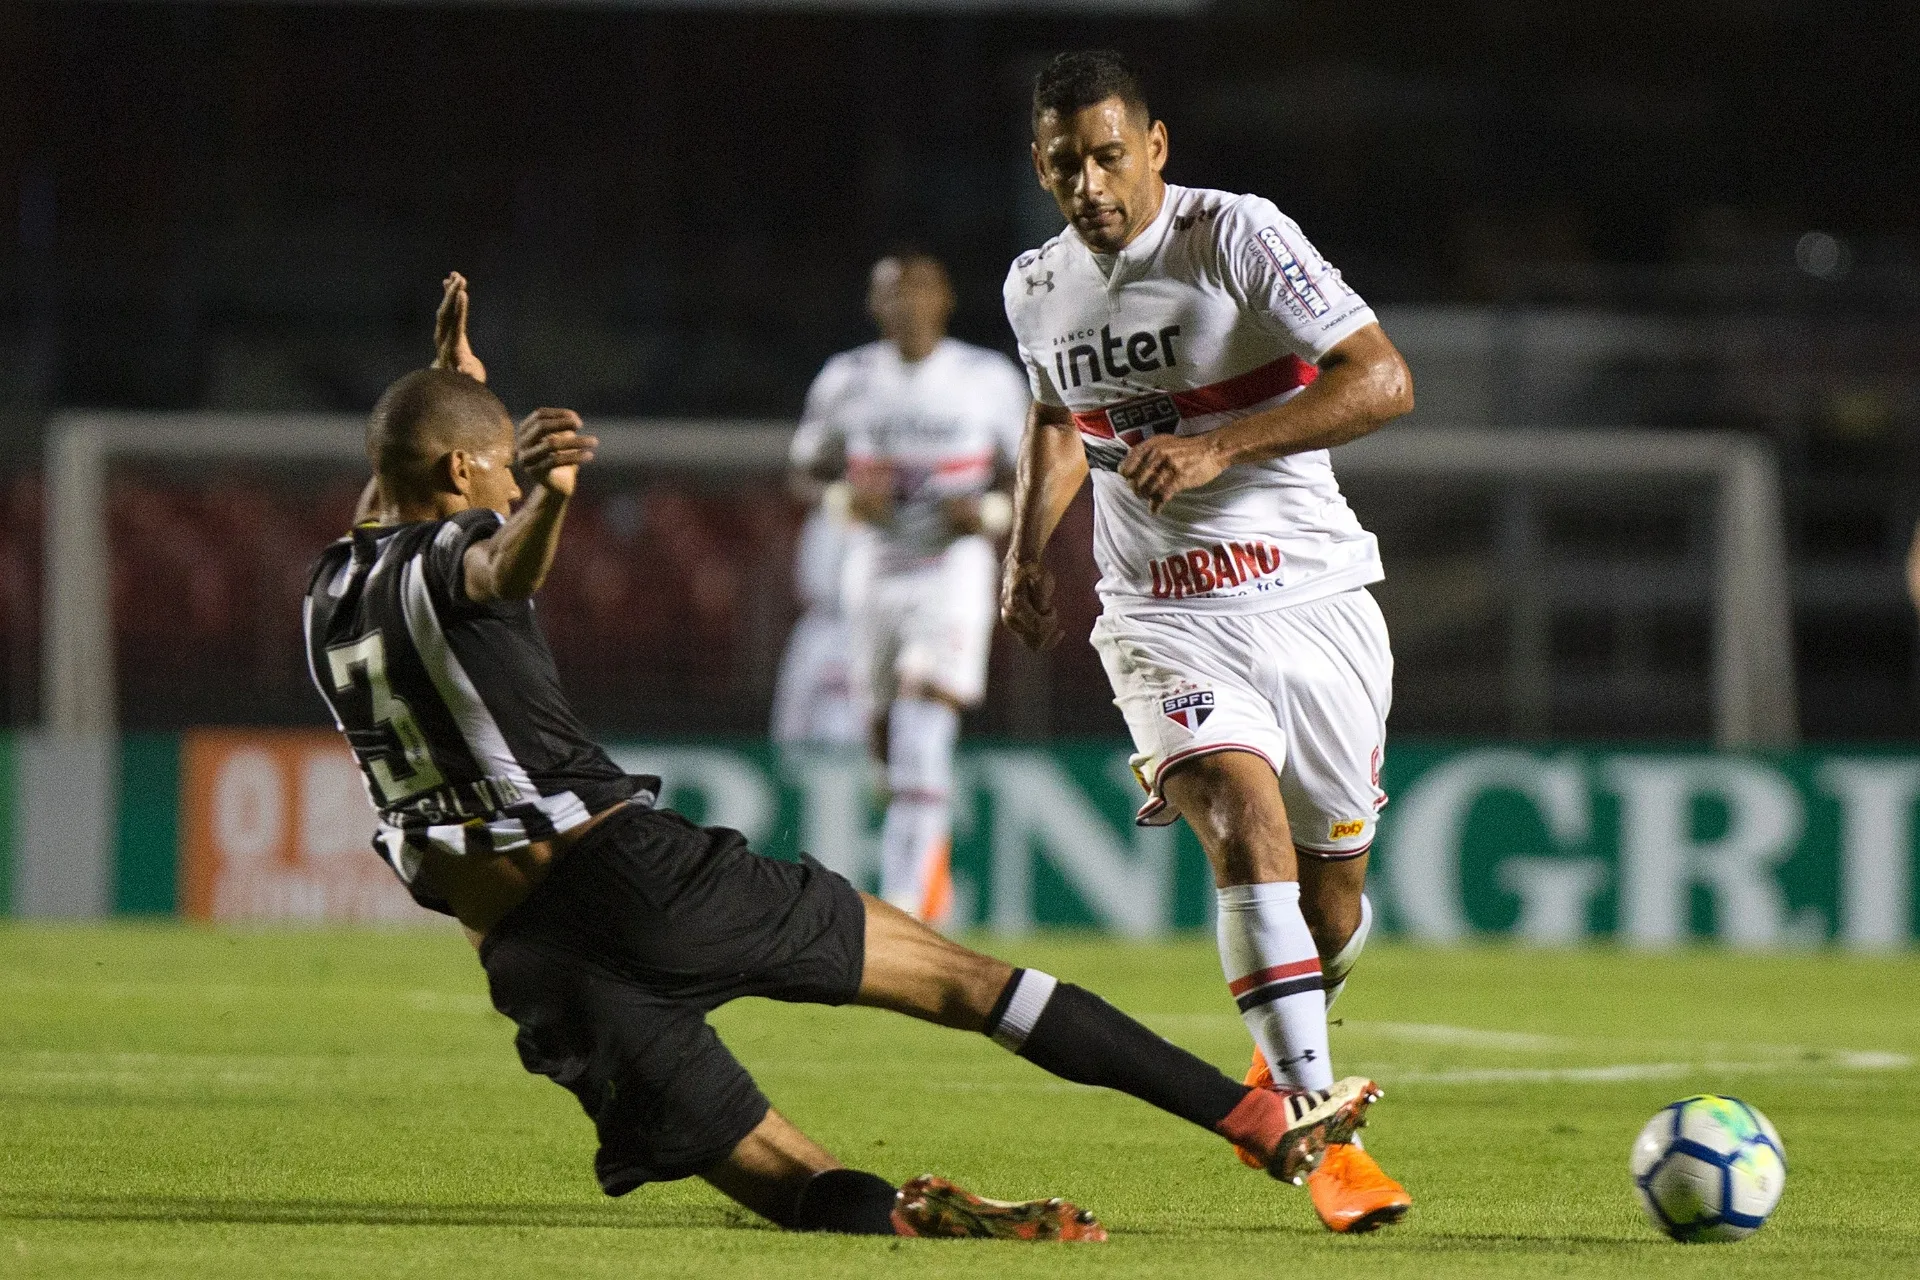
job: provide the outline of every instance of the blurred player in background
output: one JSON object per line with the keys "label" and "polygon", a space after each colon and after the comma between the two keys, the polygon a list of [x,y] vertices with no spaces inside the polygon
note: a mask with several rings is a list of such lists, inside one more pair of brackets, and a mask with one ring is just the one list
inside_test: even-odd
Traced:
{"label": "blurred player in background", "polygon": [[1297,1181],[1360,1122],[1378,1090],[1358,1077],[1324,1091],[1276,1093],[1236,1083],[1079,986],[963,948],[809,859],[787,863],[755,855],[736,830],[703,828],[656,804],[660,779],[628,777],[586,733],[566,698],[530,602],[553,566],[571,497],[598,444],[571,410],[539,408],[516,429],[465,343],[465,281],[447,279],[435,366],[405,375],[385,391],[367,423],[367,449],[375,471],[362,521],[316,560],[302,608],[310,675],[357,760],[378,818],[373,846],[422,906],[457,917],[477,947],[494,1007],[515,1022],[522,1065],[571,1090],[597,1128],[599,1185],[616,1197],[647,1183],[699,1176],[743,1206],[787,1228],[857,1234],[1099,1241],[1106,1235],[1091,1214],[1059,1199],[992,1202],[927,1175],[898,1188],[876,1174],[847,1168],[777,1112],[706,1021],[706,1013],[741,996],[881,1008],[983,1035],[1065,1080],[1121,1090],[1261,1154],[1273,1177]]}
{"label": "blurred player in background", "polygon": [[[1091,468],[1102,613],[1092,634],[1135,742],[1134,768],[1148,795],[1137,820],[1158,826],[1184,815],[1210,858],[1218,889],[1218,943],[1226,980],[1257,1047],[1248,1083],[1272,1083],[1274,1070],[1302,1089],[1331,1083],[1326,1010],[1365,943],[1370,909],[1362,890],[1377,815],[1392,662],[1384,620],[1365,586],[1383,577],[1377,546],[1342,497],[1326,453],[1412,408],[1411,374],[1368,307],[1283,214],[1263,198],[1169,185],[1161,178],[1169,143],[1134,74],[1117,53],[1063,53],[1035,81],[1032,162],[1070,227],[1012,265],[1003,296],[1037,402],[1023,447],[1002,605],[1007,624],[1031,645],[1052,644],[1060,634],[1041,552]],[[1331,1230],[1364,1230],[1400,1219],[1411,1200],[1356,1144],[1335,1148],[1309,1183],[1317,1211]]]}
{"label": "blurred player in background", "polygon": [[866,714],[851,678],[848,630],[842,604],[842,583],[848,546],[852,533],[843,484],[822,488],[810,478],[796,488],[814,500],[795,549],[794,590],[804,610],[790,633],[777,673],[770,736],[777,745],[848,745],[864,741]]}
{"label": "blurred player in background", "polygon": [[795,469],[824,481],[844,470],[850,513],[861,526],[850,547],[844,583],[853,681],[871,709],[872,754],[885,765],[889,799],[881,843],[881,896],[922,920],[943,924],[951,919],[950,831],[952,758],[962,712],[983,697],[994,614],[995,568],[991,538],[1005,531],[1009,504],[994,482],[1016,455],[1027,406],[1026,388],[1017,368],[1002,355],[945,336],[955,299],[945,266],[925,252],[902,252],[882,258],[872,270],[868,305],[882,339],[831,358],[813,383],[791,451]]}

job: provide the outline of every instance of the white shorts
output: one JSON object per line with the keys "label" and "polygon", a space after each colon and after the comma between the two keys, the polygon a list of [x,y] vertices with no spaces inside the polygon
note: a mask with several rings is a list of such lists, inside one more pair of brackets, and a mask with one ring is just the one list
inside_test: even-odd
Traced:
{"label": "white shorts", "polygon": [[1277,775],[1296,847],[1303,853],[1332,858],[1356,857],[1371,847],[1378,813],[1387,801],[1379,780],[1391,694],[1392,660],[1385,623],[1374,598],[1362,588],[1305,604],[1245,615],[1173,613],[1101,616],[1091,633],[1137,748],[1132,769],[1149,796],[1135,820],[1143,825],[1168,825],[1178,816],[1163,796],[1160,783],[1168,766],[1205,754],[1241,749],[1263,757]]}
{"label": "white shorts", "polygon": [[850,664],[855,688],[866,690],[876,713],[889,705],[903,683],[929,684],[965,706],[977,703],[984,695],[993,622],[996,616],[997,570],[992,544],[982,537],[962,537],[925,565],[903,571],[883,572],[874,567],[879,548],[869,539],[849,555],[844,586],[850,637]]}
{"label": "white shorts", "polygon": [[815,610],[800,617],[791,633],[780,663],[775,688],[771,735],[776,743],[857,744],[866,741],[866,716],[849,677],[848,630],[844,619],[836,613]]}

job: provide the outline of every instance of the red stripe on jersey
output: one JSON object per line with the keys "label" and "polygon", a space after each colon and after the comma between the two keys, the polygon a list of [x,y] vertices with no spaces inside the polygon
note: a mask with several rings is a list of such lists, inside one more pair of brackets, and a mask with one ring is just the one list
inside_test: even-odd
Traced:
{"label": "red stripe on jersey", "polygon": [[993,453],[983,453],[975,455],[945,460],[935,466],[935,474],[946,475],[968,472],[990,468],[993,460]]}
{"label": "red stripe on jersey", "polygon": [[1230,994],[1237,997],[1249,991],[1272,982],[1321,972],[1321,966],[1317,957],[1267,968],[1228,983]]}
{"label": "red stripe on jersey", "polygon": [[1080,431],[1098,438],[1116,438],[1109,413],[1165,397],[1171,399],[1183,419],[1250,408],[1287,392],[1310,385],[1318,376],[1317,367],[1291,354],[1235,377],[1201,387],[1140,397],[1101,409],[1073,413],[1073,418]]}

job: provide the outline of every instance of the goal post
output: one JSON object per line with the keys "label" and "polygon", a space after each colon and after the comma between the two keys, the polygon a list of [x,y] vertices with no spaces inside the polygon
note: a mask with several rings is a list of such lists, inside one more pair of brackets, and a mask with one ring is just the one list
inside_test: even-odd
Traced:
{"label": "goal post", "polygon": [[[112,734],[119,724],[114,672],[106,483],[109,466],[126,462],[249,462],[275,464],[311,462],[340,467],[364,466],[364,418],[345,415],[134,413],[89,412],[62,414],[53,424],[49,444],[44,539],[42,702],[45,728],[66,735]],[[758,420],[600,420],[591,426],[600,443],[596,456],[603,464],[717,472],[763,472],[785,466],[792,423]]]}
{"label": "goal post", "polygon": [[1798,703],[1793,651],[1792,609],[1778,464],[1769,445],[1734,432],[1631,429],[1502,429],[1411,427],[1384,431],[1340,448],[1333,457],[1340,475],[1392,478],[1492,478],[1520,482],[1607,482],[1688,479],[1711,485],[1713,538],[1711,585],[1711,723],[1713,743],[1723,749],[1783,748],[1798,740]]}
{"label": "goal post", "polygon": [[[1534,483],[1690,480],[1712,491],[1711,724],[1715,745],[1731,749],[1786,747],[1798,738],[1790,602],[1777,463],[1768,445],[1744,435],[1701,431],[1474,429],[1408,425],[1396,427],[1338,449],[1334,460],[1341,475],[1389,479],[1475,478]],[[118,729],[106,502],[108,468],[120,463],[193,461],[362,465],[363,417],[344,415],[73,412],[53,421],[47,450],[42,697],[45,729],[62,737],[110,735]],[[784,468],[793,424],[778,420],[602,419],[594,421],[601,461],[615,466],[762,474]]]}

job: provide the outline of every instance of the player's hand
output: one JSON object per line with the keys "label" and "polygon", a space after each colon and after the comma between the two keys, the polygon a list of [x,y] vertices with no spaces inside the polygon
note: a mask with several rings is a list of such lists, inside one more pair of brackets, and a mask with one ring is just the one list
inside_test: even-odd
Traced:
{"label": "player's hand", "polygon": [[583,433],[581,416],[569,409],[542,408],[534,411],[519,426],[516,449],[516,464],[533,483],[541,485],[564,497],[572,496],[575,488],[579,467],[592,459],[598,444],[597,438]]}
{"label": "player's hand", "polygon": [[871,525],[883,527],[891,524],[895,513],[895,502],[892,471],[884,468],[864,468],[849,471],[849,512],[855,519]]}
{"label": "player's hand", "polygon": [[433,367],[452,370],[463,373],[482,383],[486,381],[486,367],[473,352],[467,336],[467,325],[469,305],[467,283],[461,273],[453,272],[443,282],[443,298],[437,313],[435,334],[436,356]]}
{"label": "player's hand", "polygon": [[957,495],[943,500],[941,504],[942,515],[951,534],[955,536],[969,536],[984,532],[980,497],[972,495]]}
{"label": "player's hand", "polygon": [[1015,561],[1010,555],[1005,563],[1001,596],[1001,616],[1008,628],[1031,649],[1043,651],[1052,647],[1059,641],[1062,632],[1052,601],[1054,586],[1053,576],[1043,563]]}
{"label": "player's hand", "polygon": [[1135,494],[1146,501],[1151,512],[1156,514],[1176,495],[1201,486],[1216,478],[1227,466],[1207,436],[1182,437],[1170,434],[1152,437],[1133,447],[1119,467],[1119,474],[1126,480]]}

